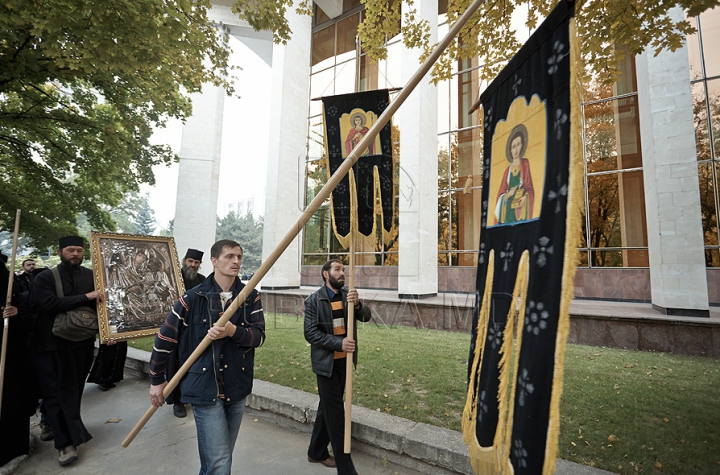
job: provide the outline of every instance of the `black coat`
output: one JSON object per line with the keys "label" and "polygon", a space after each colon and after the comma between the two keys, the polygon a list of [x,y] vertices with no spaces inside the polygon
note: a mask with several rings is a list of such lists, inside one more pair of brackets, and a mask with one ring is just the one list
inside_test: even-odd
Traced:
{"label": "black coat", "polygon": [[[55,337],[52,332],[55,316],[60,313],[83,306],[95,307],[95,302],[88,299],[85,294],[94,291],[93,274],[91,270],[81,266],[74,269],[70,269],[61,263],[58,267],[62,285],[64,298],[57,297],[53,272],[42,272],[36,276],[32,292],[38,315],[35,323],[34,334],[34,348],[35,352],[51,351],[56,349]],[[77,343],[79,347],[95,340],[95,336]]]}

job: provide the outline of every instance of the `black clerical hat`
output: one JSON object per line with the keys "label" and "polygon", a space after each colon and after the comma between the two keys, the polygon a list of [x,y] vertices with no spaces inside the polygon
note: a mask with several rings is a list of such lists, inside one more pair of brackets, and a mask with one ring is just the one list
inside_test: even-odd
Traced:
{"label": "black clerical hat", "polygon": [[189,248],[186,253],[184,259],[190,258],[195,260],[202,261],[202,258],[204,254],[204,252],[194,249]]}
{"label": "black clerical hat", "polygon": [[69,246],[75,246],[84,247],[84,238],[77,236],[66,236],[59,239],[59,248],[62,249]]}

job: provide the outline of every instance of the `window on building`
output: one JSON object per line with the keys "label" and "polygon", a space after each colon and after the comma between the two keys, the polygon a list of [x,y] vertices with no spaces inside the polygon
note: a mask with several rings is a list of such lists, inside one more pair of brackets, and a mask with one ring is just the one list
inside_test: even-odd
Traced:
{"label": "window on building", "polygon": [[[438,83],[438,266],[477,266],[477,260],[480,237],[480,227],[482,184],[482,132],[480,112],[468,113],[477,99],[480,89],[478,77],[479,62],[476,58],[472,60],[460,61],[454,65],[451,80]],[[438,37],[443,38],[449,30],[445,15],[442,10],[439,20]]]}
{"label": "window on building", "polygon": [[702,221],[704,237],[706,266],[711,267],[720,267],[720,256],[719,233],[717,222],[718,211],[720,207],[720,197],[718,191],[718,180],[720,180],[720,157],[718,153],[720,149],[720,55],[716,46],[720,38],[720,7],[704,12],[698,18],[689,19],[698,32],[688,37],[687,42],[689,56],[695,131],[695,139],[698,162],[698,168]]}
{"label": "window on building", "polygon": [[[344,13],[332,20],[316,6],[315,24],[312,35],[310,90],[311,97],[308,124],[307,156],[305,163],[306,191],[306,205],[312,200],[327,181],[328,174],[324,143],[324,133],[321,97],[327,96],[388,88],[400,87],[400,58],[402,47],[399,37],[388,39],[388,58],[374,63],[363,54],[356,41],[357,29],[363,14],[359,0],[344,0]],[[321,265],[329,258],[339,258],[348,261],[348,249],[339,244],[332,229],[329,198],[309,221],[305,228],[303,246],[303,265]],[[375,247],[367,247],[358,241],[356,248],[356,264],[361,265],[397,265],[398,240],[397,233],[388,246],[382,243],[380,218],[378,216],[378,235]],[[397,161],[399,155],[399,137],[397,124],[393,124],[393,155]],[[396,200],[394,217],[396,230],[398,226],[398,204]]]}
{"label": "window on building", "polygon": [[[584,134],[586,213],[582,228],[581,247],[581,265],[593,267],[648,267],[648,258],[644,187],[634,58],[629,53],[620,68],[624,73],[620,82],[612,86],[604,86],[591,82],[587,84],[582,106]],[[438,266],[476,266],[480,236],[483,134],[480,113],[467,114],[485,86],[478,81],[478,60],[459,61],[453,66],[452,79],[438,83]],[[400,37],[388,38],[388,59],[376,62],[367,59],[355,42],[357,27],[362,18],[363,11],[356,6],[336,19],[318,23],[313,32],[311,76],[311,99],[328,95],[401,86],[400,59],[403,49]],[[348,250],[341,247],[332,233],[328,201],[306,226],[303,264],[320,264],[330,257],[346,258]],[[321,101],[311,101],[308,128],[308,153],[306,165],[308,203],[327,180],[324,156]],[[388,247],[382,246],[379,238],[377,248],[359,250],[363,256],[357,263],[364,265],[397,265],[397,239]],[[439,37],[444,37],[449,29],[446,19],[446,2],[439,2]],[[399,124],[393,124],[394,156],[399,159]],[[719,167],[710,166],[709,173],[714,177]],[[719,242],[715,226],[715,246]]]}
{"label": "window on building", "polygon": [[592,267],[647,267],[649,263],[648,255],[641,145],[634,57],[628,52],[620,67],[622,80],[612,85],[604,85],[592,80],[584,85],[582,110],[583,116],[585,170],[585,217],[582,228],[580,265]]}

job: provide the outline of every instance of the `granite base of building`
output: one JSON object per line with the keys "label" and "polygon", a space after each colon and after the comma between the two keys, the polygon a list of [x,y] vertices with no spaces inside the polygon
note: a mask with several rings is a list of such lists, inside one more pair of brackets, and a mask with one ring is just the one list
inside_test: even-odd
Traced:
{"label": "granite base of building", "polygon": [[[573,300],[570,310],[570,329],[568,337],[569,343],[630,349],[634,350],[666,352],[692,356],[706,356],[720,358],[720,308],[710,307],[709,315],[695,316],[669,315],[656,311],[650,303],[597,300]],[[459,294],[441,293],[434,297],[423,299],[402,299],[393,291],[369,289],[360,289],[361,299],[371,307],[374,322],[379,325],[404,326],[467,333],[471,333],[474,294]],[[302,287],[298,289],[279,291],[265,291],[261,293],[265,312],[289,314],[302,318],[305,299],[316,287]]]}

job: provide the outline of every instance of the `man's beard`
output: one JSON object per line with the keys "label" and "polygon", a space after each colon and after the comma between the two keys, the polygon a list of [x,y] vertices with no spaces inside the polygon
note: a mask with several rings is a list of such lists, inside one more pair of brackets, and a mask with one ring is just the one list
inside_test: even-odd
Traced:
{"label": "man's beard", "polygon": [[344,278],[342,282],[340,280],[328,275],[328,284],[334,289],[339,291],[344,285]]}
{"label": "man's beard", "polygon": [[182,268],[186,278],[189,280],[193,280],[197,277],[198,273],[194,268],[191,268],[184,266]]}
{"label": "man's beard", "polygon": [[[67,260],[61,256],[61,263],[65,266],[70,269],[74,269],[79,268],[83,260],[82,258],[78,259],[71,259]],[[75,261],[77,262],[72,262]]]}

